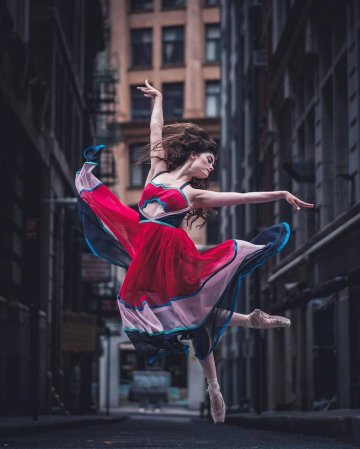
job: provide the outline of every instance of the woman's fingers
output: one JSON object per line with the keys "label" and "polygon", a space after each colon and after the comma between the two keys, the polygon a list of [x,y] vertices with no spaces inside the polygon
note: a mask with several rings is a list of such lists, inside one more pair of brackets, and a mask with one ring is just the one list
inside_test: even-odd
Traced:
{"label": "woman's fingers", "polygon": [[152,98],[154,99],[158,97],[162,97],[161,93],[152,86],[149,84],[148,80],[145,80],[145,86],[137,86],[137,89],[141,92],[146,96],[148,96],[144,94],[148,94]]}
{"label": "woman's fingers", "polygon": [[142,92],[151,93],[156,94],[157,92],[154,88],[150,87],[151,88],[141,86],[137,86],[137,89],[141,91]]}
{"label": "woman's fingers", "polygon": [[307,203],[301,200],[297,199],[296,200],[296,204],[299,206],[306,208],[310,208],[314,207],[314,204],[310,203]]}
{"label": "woman's fingers", "polygon": [[155,92],[154,92],[150,89],[142,87],[138,86],[140,87],[137,87],[138,90],[142,93],[143,93],[145,97],[153,98],[155,96]]}
{"label": "woman's fingers", "polygon": [[289,202],[296,210],[300,210],[300,208],[313,208],[315,204],[307,203],[296,198],[293,198],[295,199],[289,201]]}
{"label": "woman's fingers", "polygon": [[295,209],[298,209],[298,207],[295,202],[293,198],[287,198],[287,202]]}
{"label": "woman's fingers", "polygon": [[311,208],[315,206],[313,204],[304,202],[295,197],[291,197],[287,199],[288,203],[296,210],[300,210],[301,207],[307,208]]}

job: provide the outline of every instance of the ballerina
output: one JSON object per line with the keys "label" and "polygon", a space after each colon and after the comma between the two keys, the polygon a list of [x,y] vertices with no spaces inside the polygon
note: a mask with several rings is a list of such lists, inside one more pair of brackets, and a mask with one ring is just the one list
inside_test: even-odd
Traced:
{"label": "ballerina", "polygon": [[211,405],[211,414],[215,423],[224,422],[226,408],[218,383],[213,351],[227,326],[244,326],[252,329],[290,327],[290,320],[285,317],[270,315],[257,308],[249,314],[234,313],[239,297],[241,280],[281,250],[287,243],[290,233],[289,224],[282,223],[269,227],[249,242],[233,238],[200,252],[181,226],[184,218],[189,226],[201,218],[203,226],[216,207],[274,201],[284,199],[296,209],[314,207],[286,191],[237,193],[208,191],[208,177],[213,170],[217,155],[216,144],[203,129],[193,123],[175,123],[164,126],[162,102],[162,94],[146,81],[138,89],[144,96],[154,100],[150,124],[150,144],[147,158],[152,162],[139,203],[137,212],[124,204],[92,174],[92,170],[98,164],[103,145],[84,150],[85,163],[76,176],[76,187],[79,193],[79,212],[86,240],[93,253],[113,264],[128,268],[118,296],[117,301],[124,329],[137,352],[151,360],[173,353],[188,355],[188,346],[183,340],[191,340],[207,381]]}

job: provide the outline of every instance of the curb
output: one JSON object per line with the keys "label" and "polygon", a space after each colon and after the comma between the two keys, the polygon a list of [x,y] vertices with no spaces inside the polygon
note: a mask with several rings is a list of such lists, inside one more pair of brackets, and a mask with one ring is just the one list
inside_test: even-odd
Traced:
{"label": "curb", "polygon": [[281,415],[282,416],[262,416],[256,417],[234,416],[229,415],[226,420],[227,424],[260,429],[301,434],[315,435],[330,438],[338,439],[355,442],[360,442],[360,415],[334,416],[321,416],[301,417]]}
{"label": "curb", "polygon": [[85,427],[91,425],[93,425],[122,422],[128,418],[127,414],[126,416],[110,417],[105,417],[80,419],[75,421],[65,421],[49,423],[43,423],[39,422],[34,424],[30,423],[26,425],[13,426],[9,427],[3,427],[0,423],[0,438],[9,437],[16,437],[59,430],[64,430]]}

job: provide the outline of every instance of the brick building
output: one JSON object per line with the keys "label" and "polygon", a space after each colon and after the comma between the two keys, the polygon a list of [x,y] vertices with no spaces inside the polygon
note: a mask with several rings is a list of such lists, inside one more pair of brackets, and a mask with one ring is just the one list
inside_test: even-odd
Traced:
{"label": "brick building", "polygon": [[[118,121],[121,125],[121,143],[114,147],[116,174],[116,183],[113,189],[125,203],[134,206],[138,203],[146,177],[148,168],[134,165],[141,147],[149,142],[149,126],[151,110],[151,100],[142,96],[135,87],[143,84],[146,78],[163,92],[165,123],[177,121],[192,121],[207,130],[214,139],[218,140],[220,135],[219,117],[220,111],[220,43],[219,8],[216,1],[166,1],[162,0],[136,1],[110,1],[111,39],[111,50],[119,55],[121,61],[120,68],[120,82],[117,89],[117,96],[119,100]],[[203,231],[198,231],[193,227],[192,237],[197,244],[203,245],[217,239],[213,229],[207,231],[211,233],[208,239]],[[214,172],[212,188],[217,188],[217,174]]]}

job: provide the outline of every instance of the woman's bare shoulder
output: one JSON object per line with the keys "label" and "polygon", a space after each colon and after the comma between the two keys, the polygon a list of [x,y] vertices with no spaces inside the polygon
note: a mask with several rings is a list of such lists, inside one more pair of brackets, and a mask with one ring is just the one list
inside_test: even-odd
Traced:
{"label": "woman's bare shoulder", "polygon": [[195,188],[190,185],[192,184],[188,184],[183,188],[184,194],[185,194],[191,209],[196,209],[194,208],[200,207],[198,203],[198,198],[200,194],[201,196],[201,192],[206,192],[206,190]]}
{"label": "woman's bare shoulder", "polygon": [[163,165],[159,165],[155,168],[150,168],[145,182],[145,186],[155,177],[162,176],[162,173],[166,173],[167,171],[167,167]]}
{"label": "woman's bare shoulder", "polygon": [[171,173],[172,172],[164,171],[160,171],[159,170],[158,175],[154,174],[155,180],[153,180],[157,183],[162,183],[166,185],[178,188],[184,184],[184,183],[175,178]]}

